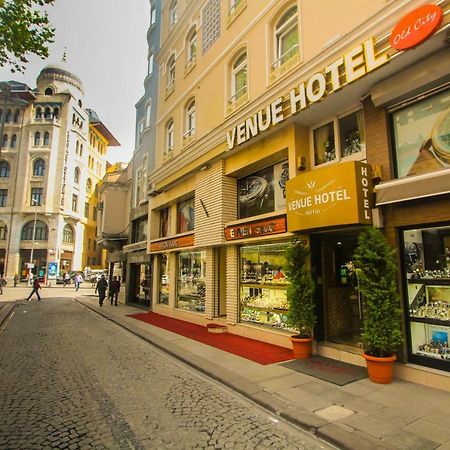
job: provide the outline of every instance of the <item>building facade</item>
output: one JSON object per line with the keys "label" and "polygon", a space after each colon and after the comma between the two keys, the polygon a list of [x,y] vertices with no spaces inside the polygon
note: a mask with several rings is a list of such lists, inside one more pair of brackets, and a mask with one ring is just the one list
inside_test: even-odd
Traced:
{"label": "building facade", "polygon": [[161,49],[156,58],[160,68],[155,170],[149,175],[148,234],[147,250],[152,259],[152,308],[154,312],[201,324],[214,320],[227,325],[229,332],[289,347],[290,330],[286,326],[286,279],[283,273],[284,251],[293,232],[300,233],[310,244],[312,274],[316,287],[316,353],[363,366],[361,330],[364,304],[358,293],[352,258],[360,231],[367,223],[382,227],[398,255],[404,343],[398,354],[398,377],[449,388],[450,362],[448,348],[450,290],[449,255],[450,193],[448,184],[449,86],[448,55],[449,1],[428,4],[423,1],[346,1],[351,14],[343,15],[337,2],[262,1],[258,2],[209,0],[197,3],[184,1],[163,2],[161,21]]}
{"label": "building facade", "polygon": [[[117,141],[100,121],[94,112],[85,108],[82,81],[68,69],[66,63],[49,64],[39,73],[36,90],[20,83],[8,82],[10,89],[3,89],[2,127],[3,133],[0,162],[1,170],[0,180],[2,196],[0,212],[3,234],[1,244],[4,254],[3,271],[10,280],[17,273],[23,280],[29,275],[30,262],[32,273],[50,281],[56,278],[60,273],[83,269],[88,262],[97,262],[86,245],[95,230],[94,213],[91,199],[95,192],[96,185],[106,171],[106,151],[108,145],[118,145]],[[101,139],[101,145],[94,146],[89,142],[94,133]]]}
{"label": "building facade", "polygon": [[156,121],[157,115],[158,93],[159,67],[155,58],[159,51],[161,16],[161,0],[150,0],[150,24],[147,34],[148,51],[147,56],[147,72],[144,82],[144,94],[136,105],[136,137],[135,148],[132,159],[132,186],[131,191],[132,197],[128,245],[124,246],[124,251],[127,256],[127,290],[126,294],[127,302],[138,305],[149,307],[151,299],[151,285],[152,259],[146,250],[147,244],[148,218],[148,174],[153,171],[155,164]]}

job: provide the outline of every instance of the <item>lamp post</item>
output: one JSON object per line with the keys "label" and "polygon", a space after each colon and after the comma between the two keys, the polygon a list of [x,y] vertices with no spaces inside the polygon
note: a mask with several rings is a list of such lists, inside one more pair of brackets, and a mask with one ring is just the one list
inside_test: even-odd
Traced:
{"label": "lamp post", "polygon": [[33,227],[32,238],[32,245],[30,254],[29,269],[29,285],[31,286],[33,282],[32,271],[33,257],[34,253],[35,237],[36,226],[37,216],[37,208],[39,205],[39,203],[36,198],[31,198],[31,204],[35,206],[35,210]]}

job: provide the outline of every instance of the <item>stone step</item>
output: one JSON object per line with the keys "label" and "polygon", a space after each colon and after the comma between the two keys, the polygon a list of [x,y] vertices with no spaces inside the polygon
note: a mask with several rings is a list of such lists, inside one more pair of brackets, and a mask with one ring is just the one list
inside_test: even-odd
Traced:
{"label": "stone step", "polygon": [[227,327],[224,325],[219,324],[215,323],[209,323],[205,326],[207,326],[208,332],[215,333],[226,333],[227,331]]}

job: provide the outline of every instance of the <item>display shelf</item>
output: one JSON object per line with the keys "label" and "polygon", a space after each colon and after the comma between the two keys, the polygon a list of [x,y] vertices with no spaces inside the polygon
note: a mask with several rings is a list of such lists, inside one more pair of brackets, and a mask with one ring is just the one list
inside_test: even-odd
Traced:
{"label": "display shelf", "polygon": [[407,280],[409,284],[420,284],[425,285],[444,286],[450,286],[450,279],[448,278],[411,278]]}
{"label": "display shelf", "polygon": [[450,327],[450,321],[446,321],[437,319],[421,317],[417,317],[411,316],[410,317],[411,322],[423,323],[433,325],[445,326]]}
{"label": "display shelf", "polygon": [[253,288],[262,289],[283,289],[283,290],[287,289],[287,288],[289,284],[287,283],[272,284],[264,283],[251,283],[241,282],[241,287]]}
{"label": "display shelf", "polygon": [[450,354],[448,358],[447,355],[442,355],[438,353],[436,353],[418,350],[415,354],[419,356],[425,356],[425,357],[437,359],[442,360],[446,360],[446,361],[450,360]]}
{"label": "display shelf", "polygon": [[246,304],[248,305],[242,305],[242,308],[246,308],[254,310],[262,311],[267,312],[271,312],[279,314],[287,314],[288,310],[287,309],[279,308],[269,308],[261,307],[250,305]]}

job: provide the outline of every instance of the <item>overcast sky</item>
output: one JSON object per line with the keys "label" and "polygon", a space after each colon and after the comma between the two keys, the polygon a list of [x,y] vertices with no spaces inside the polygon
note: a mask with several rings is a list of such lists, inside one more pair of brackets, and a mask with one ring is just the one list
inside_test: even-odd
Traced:
{"label": "overcast sky", "polygon": [[149,0],[56,0],[53,6],[47,8],[52,23],[56,30],[55,42],[51,46],[48,60],[31,57],[24,75],[11,73],[6,67],[0,68],[0,81],[13,79],[27,84],[32,88],[36,88],[36,79],[41,69],[47,64],[61,61],[65,46],[67,49],[67,62],[71,70],[82,80],[85,92],[85,106],[96,111],[102,121],[123,146],[111,147],[108,153],[109,162],[129,161],[133,152],[135,123],[135,104],[143,94],[143,81],[145,77],[147,64],[146,60],[147,52],[146,33],[149,25]]}

